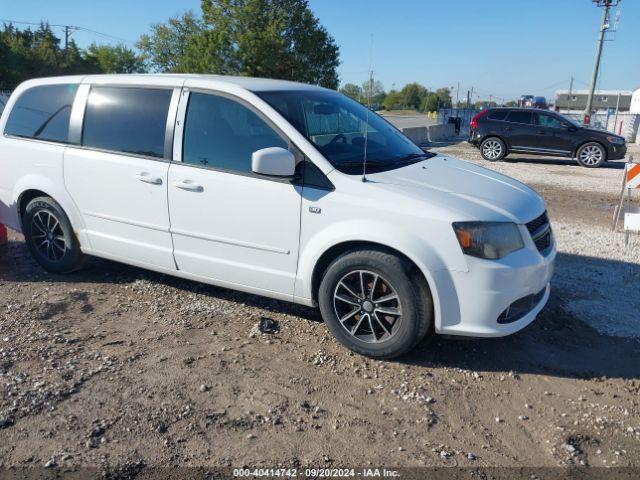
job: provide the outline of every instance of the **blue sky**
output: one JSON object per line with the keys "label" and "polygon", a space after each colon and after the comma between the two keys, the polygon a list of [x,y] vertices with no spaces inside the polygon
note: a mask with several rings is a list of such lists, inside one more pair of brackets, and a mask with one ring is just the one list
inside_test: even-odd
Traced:
{"label": "blue sky", "polygon": [[[552,96],[556,88],[568,88],[570,76],[575,77],[574,88],[587,88],[591,75],[601,12],[590,0],[490,0],[482,2],[475,0],[309,0],[312,9],[340,46],[342,64],[339,70],[342,82],[362,83],[367,77],[370,45],[373,37],[373,70],[387,90],[415,80],[431,88],[456,86],[460,82],[461,96],[473,87],[479,98],[486,99],[490,95],[509,99],[521,94]],[[200,0],[111,0],[107,2],[80,0],[0,0],[0,18],[27,21],[47,20],[51,23],[78,25],[133,42],[155,22],[160,22],[187,9],[199,12]],[[623,0],[617,9],[621,12],[619,29],[605,45],[599,87],[607,89],[634,89],[640,86],[640,0]],[[113,39],[77,31],[73,36],[81,47],[93,41],[118,43]]]}

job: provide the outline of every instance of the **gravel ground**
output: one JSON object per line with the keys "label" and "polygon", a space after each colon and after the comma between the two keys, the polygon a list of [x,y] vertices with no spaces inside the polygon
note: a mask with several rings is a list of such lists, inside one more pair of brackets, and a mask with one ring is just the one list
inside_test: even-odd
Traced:
{"label": "gravel ground", "polygon": [[[625,251],[619,234],[608,231],[622,171],[617,168],[586,170],[564,162],[548,163],[522,158],[512,162],[482,164],[521,179],[539,191],[547,201],[560,249],[550,304],[530,327],[508,338],[480,340],[428,339],[401,361],[380,362],[353,355],[333,340],[315,310],[163,276],[98,259],[76,274],[61,277],[44,273],[30,258],[19,235],[11,232],[11,243],[0,251],[0,467],[94,468],[111,478],[133,476],[148,467],[195,466],[341,466],[345,467],[456,466],[480,468],[494,466],[640,466],[640,344],[635,286],[639,276],[638,241]],[[465,143],[438,149],[479,163],[477,152]],[[278,323],[276,329],[266,335],[255,328],[263,317]]]}

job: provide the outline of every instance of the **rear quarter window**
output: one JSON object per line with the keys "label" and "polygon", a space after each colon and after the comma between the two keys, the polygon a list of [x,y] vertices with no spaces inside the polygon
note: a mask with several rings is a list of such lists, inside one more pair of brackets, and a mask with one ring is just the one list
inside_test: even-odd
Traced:
{"label": "rear quarter window", "polygon": [[524,124],[532,124],[532,116],[531,112],[523,111],[510,111],[507,117],[507,121],[515,123]]}
{"label": "rear quarter window", "polygon": [[19,137],[64,143],[68,143],[70,114],[77,89],[77,84],[57,84],[32,87],[22,93],[14,105],[9,115],[5,129],[5,134]]}
{"label": "rear quarter window", "polygon": [[496,111],[490,112],[487,116],[488,121],[489,120],[496,120],[500,121],[505,120],[505,119],[507,115],[508,111],[502,110],[498,110]]}

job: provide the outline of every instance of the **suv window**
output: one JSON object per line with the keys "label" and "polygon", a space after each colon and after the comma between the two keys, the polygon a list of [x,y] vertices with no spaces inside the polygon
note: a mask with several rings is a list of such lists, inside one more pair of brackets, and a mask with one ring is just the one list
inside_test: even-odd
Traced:
{"label": "suv window", "polygon": [[186,117],[183,140],[183,162],[190,164],[244,173],[251,173],[251,157],[253,152],[268,147],[277,147],[288,148],[287,142],[266,123],[261,117],[245,106],[234,100],[222,96],[192,92],[190,96]]}
{"label": "suv window", "polygon": [[16,102],[9,115],[4,134],[27,138],[64,143],[68,143],[69,121],[72,107],[77,89],[77,84],[58,84],[33,87],[23,92]]}
{"label": "suv window", "polygon": [[507,115],[508,111],[506,110],[497,110],[492,112],[491,112],[487,115],[487,119],[490,120],[498,120],[500,121],[505,119]]}
{"label": "suv window", "polygon": [[537,125],[550,128],[562,128],[562,121],[558,118],[552,115],[540,113],[537,113],[535,116]]}
{"label": "suv window", "polygon": [[91,87],[84,118],[82,145],[107,150],[162,158],[164,154],[165,132],[169,106],[173,90],[126,87]]}
{"label": "suv window", "polygon": [[508,113],[507,121],[515,123],[526,124],[531,124],[532,121],[531,116],[532,118],[531,112],[523,111],[512,111]]}

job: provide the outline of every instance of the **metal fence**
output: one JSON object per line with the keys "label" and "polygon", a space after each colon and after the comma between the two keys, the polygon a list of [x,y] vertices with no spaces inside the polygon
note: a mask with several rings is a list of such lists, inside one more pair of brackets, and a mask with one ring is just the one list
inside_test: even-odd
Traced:
{"label": "metal fence", "polygon": [[[640,126],[640,114],[622,113],[608,112],[606,113],[594,113],[591,117],[591,122],[590,127],[611,132],[624,137],[628,142],[632,142],[636,140],[639,124]],[[562,114],[581,123],[583,119],[583,113],[564,113]]]}

